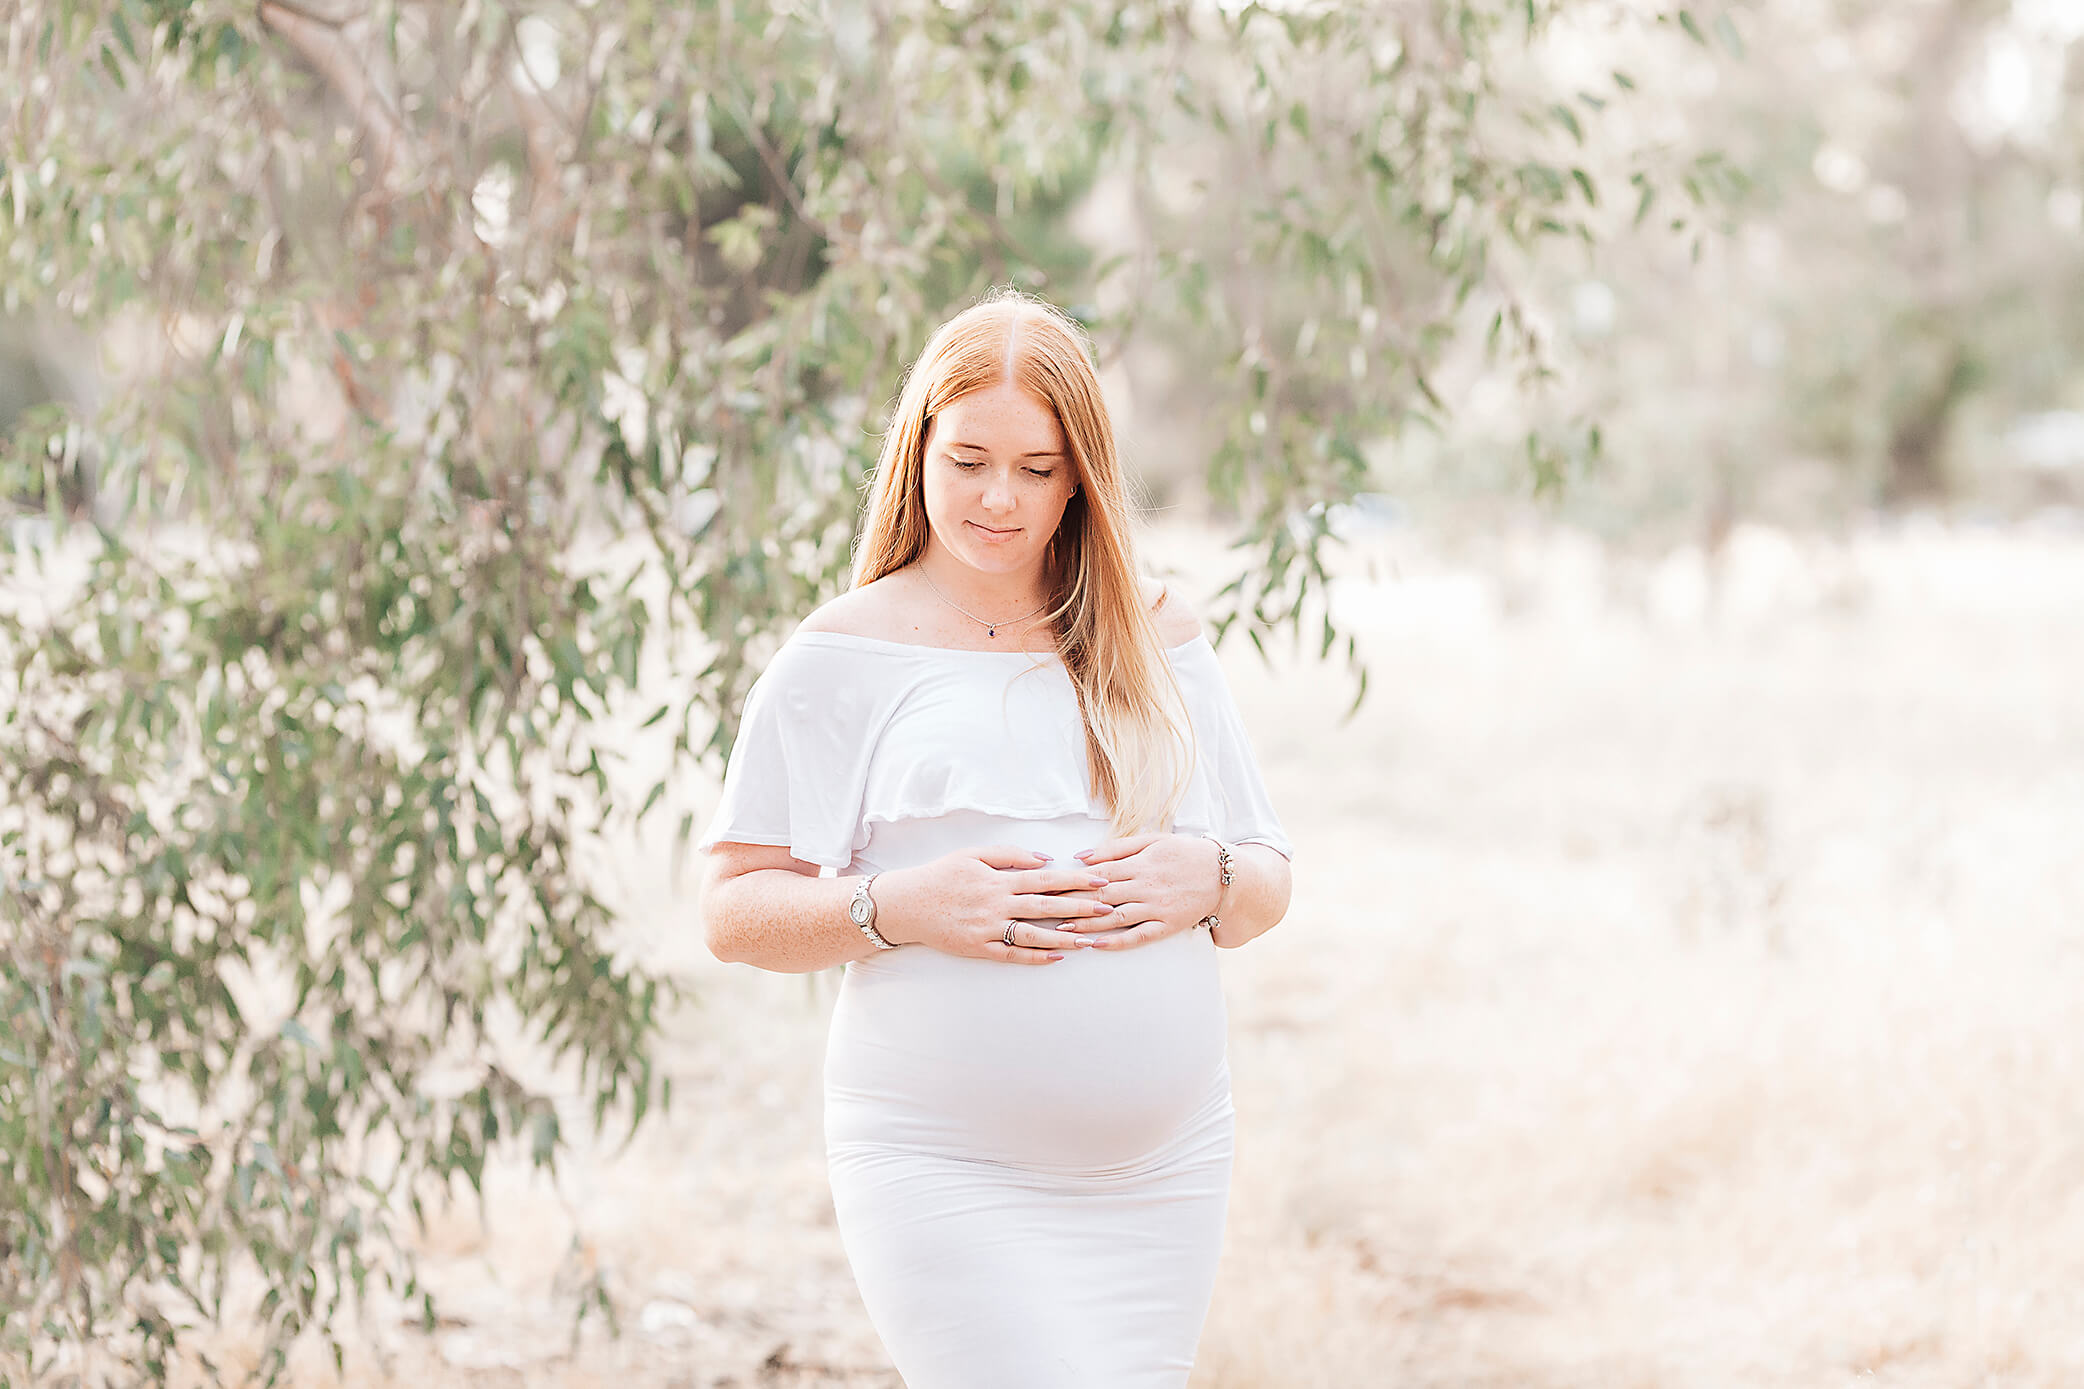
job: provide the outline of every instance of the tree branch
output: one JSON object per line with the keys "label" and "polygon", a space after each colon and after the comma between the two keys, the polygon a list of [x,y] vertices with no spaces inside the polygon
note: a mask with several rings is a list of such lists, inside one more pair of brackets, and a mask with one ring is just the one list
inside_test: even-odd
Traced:
{"label": "tree branch", "polygon": [[757,120],[749,113],[741,122],[757,155],[799,219],[819,235],[829,241],[833,239],[828,228],[808,210],[804,200],[779,153],[766,137]]}
{"label": "tree branch", "polygon": [[518,118],[522,127],[531,183],[529,220],[538,226],[546,225],[562,198],[560,148],[564,131],[558,115],[546,96],[536,85],[531,74],[509,74],[509,84]]}
{"label": "tree branch", "polygon": [[328,8],[344,15],[339,20],[281,0],[260,0],[259,16],[264,25],[276,32],[316,70],[347,105],[370,142],[373,181],[380,187],[387,181],[409,143],[409,135],[398,112],[394,111],[361,59],[348,47],[342,25],[355,16],[343,4]]}

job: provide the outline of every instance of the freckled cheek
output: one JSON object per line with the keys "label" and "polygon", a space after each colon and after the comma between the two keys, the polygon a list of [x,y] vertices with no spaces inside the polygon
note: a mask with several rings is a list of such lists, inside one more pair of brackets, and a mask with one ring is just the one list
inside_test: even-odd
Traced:
{"label": "freckled cheek", "polygon": [[960,482],[949,477],[942,470],[934,470],[925,478],[923,488],[924,502],[930,520],[938,524],[944,522],[951,524],[958,520],[965,503]]}
{"label": "freckled cheek", "polygon": [[1068,511],[1071,495],[1069,485],[1055,484],[1048,495],[1037,499],[1042,509],[1049,518],[1049,525],[1052,530],[1063,521]]}

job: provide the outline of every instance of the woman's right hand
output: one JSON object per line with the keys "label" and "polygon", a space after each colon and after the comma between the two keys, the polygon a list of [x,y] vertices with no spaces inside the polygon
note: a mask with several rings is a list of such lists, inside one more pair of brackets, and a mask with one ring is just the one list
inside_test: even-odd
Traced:
{"label": "woman's right hand", "polygon": [[[1065,952],[1089,947],[1090,937],[1045,926],[1038,922],[1107,915],[1114,909],[1093,895],[1109,881],[1080,863],[1056,865],[1045,856],[1014,846],[998,845],[959,851],[917,867],[887,871],[877,876],[873,888],[878,932],[894,944],[919,943],[952,955],[1037,965],[1062,959]],[[1012,947],[1004,942],[1008,922],[1014,923]]]}

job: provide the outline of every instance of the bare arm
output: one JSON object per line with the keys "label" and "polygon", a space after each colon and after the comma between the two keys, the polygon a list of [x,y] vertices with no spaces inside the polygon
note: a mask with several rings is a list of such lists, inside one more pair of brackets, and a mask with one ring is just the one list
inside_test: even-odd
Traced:
{"label": "bare arm", "polygon": [[1233,845],[1233,882],[1224,894],[1219,916],[1220,926],[1213,934],[1215,945],[1226,948],[1238,947],[1274,928],[1285,916],[1293,894],[1290,860],[1268,845],[1253,843]]}
{"label": "bare arm", "polygon": [[[1047,964],[1091,943],[1083,935],[1033,924],[1038,921],[1106,915],[1111,909],[1091,894],[1107,879],[1079,863],[1056,865],[1031,851],[1006,845],[957,852],[925,865],[878,874],[872,889],[878,933],[894,945],[922,945],[952,954],[1018,963]],[[703,871],[699,907],[707,946],[719,959],[786,973],[810,972],[873,956],[879,952],[847,914],[859,877],[818,878],[815,866],[793,858],[784,847],[725,842],[710,850]],[[1003,936],[1009,921],[1015,925],[1015,945],[1007,946]]]}
{"label": "bare arm", "polygon": [[707,946],[718,959],[788,973],[812,972],[870,956],[877,949],[851,921],[847,911],[858,878],[821,878],[816,867],[793,858],[786,847],[721,842],[706,854],[700,887],[700,914]]}
{"label": "bare arm", "polygon": [[1219,913],[1220,927],[1213,933],[1216,945],[1232,949],[1268,931],[1282,919],[1289,904],[1292,883],[1289,860],[1272,847],[1256,843],[1232,845],[1232,885],[1221,886],[1217,846],[1203,835],[1149,833],[1105,842],[1079,857],[1110,879],[1099,895],[1116,907],[1109,916],[1065,924],[1075,932],[1094,932],[1094,947],[1113,950],[1132,949],[1193,927],[1211,913]]}

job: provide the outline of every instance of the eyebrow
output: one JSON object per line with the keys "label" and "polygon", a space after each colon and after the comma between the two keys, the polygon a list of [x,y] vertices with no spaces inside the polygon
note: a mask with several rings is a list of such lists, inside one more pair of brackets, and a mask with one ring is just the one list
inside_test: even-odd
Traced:
{"label": "eyebrow", "polygon": [[[1060,449],[1025,452],[1019,456],[1023,458],[1061,458],[1065,456],[1064,451]],[[985,446],[968,442],[954,441],[947,446],[952,449],[961,449],[982,452],[990,452]]]}

